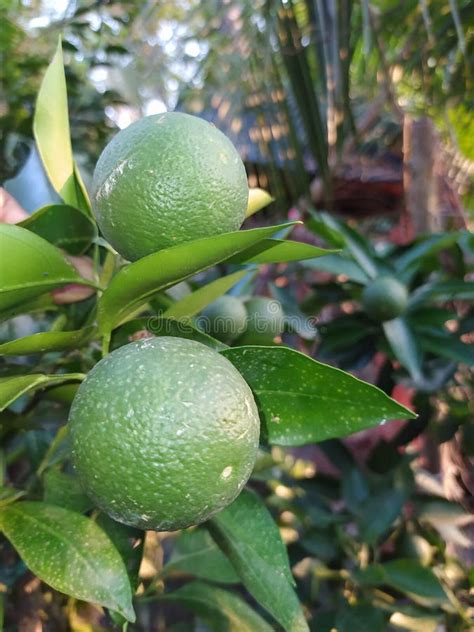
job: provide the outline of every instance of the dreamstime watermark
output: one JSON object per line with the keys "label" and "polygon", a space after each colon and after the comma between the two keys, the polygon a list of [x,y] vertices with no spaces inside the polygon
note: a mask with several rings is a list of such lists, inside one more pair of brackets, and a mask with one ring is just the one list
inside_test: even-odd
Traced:
{"label": "dreamstime watermark", "polygon": [[[145,327],[147,332],[154,335],[190,335],[197,329],[205,333],[220,332],[230,337],[237,337],[248,328],[258,334],[266,334],[274,330],[275,321],[271,321],[273,316],[281,315],[281,305],[276,301],[272,301],[267,304],[265,314],[259,313],[248,315],[244,327],[241,319],[230,316],[220,316],[211,317],[204,315],[200,315],[194,318],[190,317],[180,318],[167,317],[165,312],[159,312],[147,320]],[[307,317],[303,315],[286,314],[282,319],[286,329],[290,331],[312,333],[316,334],[318,319],[314,317]]]}

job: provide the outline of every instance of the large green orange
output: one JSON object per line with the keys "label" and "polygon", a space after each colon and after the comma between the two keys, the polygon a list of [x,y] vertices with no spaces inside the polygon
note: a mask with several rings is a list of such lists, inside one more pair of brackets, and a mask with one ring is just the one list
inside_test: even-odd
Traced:
{"label": "large green orange", "polygon": [[258,448],[260,422],[251,390],[240,374],[228,360],[215,351],[195,341],[168,337],[162,337],[130,343],[114,351],[95,366],[81,385],[71,407],[70,424],[74,464],[83,487],[100,508],[118,521],[144,529],[175,530],[203,522],[234,500],[245,484],[253,468]]}
{"label": "large green orange", "polygon": [[405,311],[408,301],[408,292],[406,286],[395,278],[387,276],[382,276],[367,285],[362,294],[362,305],[369,316],[374,319],[382,322],[393,319],[400,315]]}
{"label": "large green orange", "polygon": [[94,213],[103,234],[119,253],[129,260],[134,260],[161,249],[198,238],[215,235],[239,229],[244,219],[248,198],[248,187],[245,169],[240,156],[228,138],[215,127],[200,118],[181,113],[164,113],[143,118],[118,133],[106,147],[100,157],[94,173],[92,199]]}
{"label": "large green orange", "polygon": [[228,295],[224,295],[214,301],[203,310],[199,319],[198,323],[203,330],[210,335],[224,342],[229,343],[236,339],[245,329],[247,324],[247,312],[242,300],[236,297]]}

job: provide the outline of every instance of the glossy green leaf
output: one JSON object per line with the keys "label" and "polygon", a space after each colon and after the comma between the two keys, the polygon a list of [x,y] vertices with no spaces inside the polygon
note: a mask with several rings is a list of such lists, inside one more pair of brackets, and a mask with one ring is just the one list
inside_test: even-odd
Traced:
{"label": "glossy green leaf", "polygon": [[320,363],[301,353],[286,347],[236,347],[221,351],[238,369],[253,391],[264,427],[263,430],[271,444],[294,446],[317,442],[330,438],[341,437],[378,424],[389,419],[410,418],[416,417],[413,413],[390,398],[378,388],[333,367]]}
{"label": "glossy green leaf", "polygon": [[[54,302],[52,296],[48,294],[44,294],[36,298],[15,304],[3,310],[0,310],[0,322],[3,322],[12,318],[20,314],[31,314],[36,312],[57,311],[58,307]],[[0,290],[0,302],[1,300],[1,288]]]}
{"label": "glossy green leaf", "polygon": [[74,176],[74,165],[70,137],[66,82],[64,70],[61,41],[59,40],[55,54],[45,73],[38,95],[33,124],[33,130],[38,150],[46,172],[54,188],[68,204],[77,205],[77,198],[73,184]]}
{"label": "glossy green leaf", "polygon": [[246,213],[246,217],[249,217],[261,210],[273,202],[274,198],[270,194],[264,190],[260,188],[249,188],[249,194],[248,203]]}
{"label": "glossy green leaf", "polygon": [[107,336],[113,328],[160,290],[168,288],[193,275],[231,257],[237,253],[270,236],[290,224],[223,234],[209,238],[205,238],[182,244],[154,253],[127,266],[117,273],[101,297],[98,307],[98,318],[101,331]]}
{"label": "glossy green leaf", "polygon": [[155,316],[150,316],[131,320],[126,323],[115,330],[112,337],[112,348],[114,349],[131,342],[133,336],[138,332],[147,331],[157,336],[169,336],[190,339],[199,342],[219,351],[227,348],[227,345],[202,332],[186,321],[179,321],[172,319]]}
{"label": "glossy green leaf", "polygon": [[80,330],[72,331],[42,332],[0,344],[0,355],[16,356],[57,351],[63,351],[71,349],[78,349],[89,341],[94,331],[94,327],[88,327]]}
{"label": "glossy green leaf", "polygon": [[27,492],[22,490],[16,489],[12,487],[0,486],[0,508],[5,506],[17,500],[26,494]]}
{"label": "glossy green leaf", "polygon": [[296,594],[293,588],[294,582],[289,565],[287,552],[275,522],[261,500],[252,492],[244,490],[232,504],[212,518],[206,525],[209,529],[212,536],[233,565],[242,582],[255,599],[282,625],[287,632],[307,632],[309,629]]}
{"label": "glossy green leaf", "polygon": [[303,267],[316,270],[324,271],[334,275],[343,275],[355,282],[361,284],[366,284],[370,280],[368,276],[360,266],[356,262],[341,255],[329,254],[316,259],[311,259],[303,263]]}
{"label": "glossy green leaf", "polygon": [[5,377],[0,377],[0,412],[21,396],[33,390],[54,384],[71,381],[81,381],[85,375],[78,373],[72,373],[70,374],[60,374],[54,375],[34,374]]}
{"label": "glossy green leaf", "polygon": [[43,207],[19,224],[56,246],[65,250],[74,256],[84,253],[97,235],[97,227],[90,217],[73,206],[56,204]]}
{"label": "glossy green leaf", "polygon": [[422,367],[422,359],[418,344],[413,332],[404,318],[400,317],[383,323],[383,330],[393,353],[398,360],[409,372],[413,380],[419,385],[423,382]]}
{"label": "glossy green leaf", "polygon": [[46,471],[43,477],[44,493],[43,499],[45,503],[62,507],[78,513],[83,513],[93,508],[95,503],[85,494],[77,478],[58,469],[54,468]]}
{"label": "glossy green leaf", "polygon": [[230,258],[228,262],[234,264],[248,264],[255,263],[262,264],[309,260],[326,255],[331,251],[314,246],[306,243],[288,240],[274,239],[266,239]]}
{"label": "glossy green leaf", "polygon": [[161,596],[159,600],[178,604],[183,606],[200,617],[213,632],[272,632],[273,628],[240,597],[226,590],[198,581],[194,581],[170,593]]}
{"label": "glossy green leaf", "polygon": [[24,302],[29,301],[53,289],[72,283],[77,283],[87,285],[93,285],[79,275],[58,249],[45,240],[26,229],[15,225],[0,224],[0,250],[2,258],[2,264],[0,270],[0,311],[6,311]]}
{"label": "glossy green leaf", "polygon": [[142,530],[117,522],[104,513],[100,513],[96,520],[97,523],[108,536],[121,556],[127,571],[131,587],[134,592],[137,588],[139,583],[139,571],[142,559],[144,547],[145,534]]}
{"label": "glossy green leaf", "polygon": [[216,544],[206,529],[201,527],[181,532],[174,544],[172,554],[170,559],[161,572],[164,576],[175,573],[188,574],[203,579],[223,583],[239,583],[239,578],[230,562]]}
{"label": "glossy green leaf", "polygon": [[205,307],[224,294],[246,275],[248,274],[248,270],[242,270],[226,276],[220,277],[217,280],[213,281],[189,294],[170,306],[163,314],[163,318],[171,318],[177,320],[186,320],[202,311]]}
{"label": "glossy green leaf", "polygon": [[0,528],[10,541],[31,571],[42,580],[57,590],[79,599],[96,603],[114,609],[131,621],[136,620],[132,605],[132,593],[124,564],[119,553],[103,530],[93,520],[63,508],[38,502],[25,501],[12,504],[0,510]]}

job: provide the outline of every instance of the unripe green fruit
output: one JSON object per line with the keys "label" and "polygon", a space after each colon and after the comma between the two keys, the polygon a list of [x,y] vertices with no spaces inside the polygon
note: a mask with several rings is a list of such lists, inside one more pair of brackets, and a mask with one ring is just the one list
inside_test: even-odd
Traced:
{"label": "unripe green fruit", "polygon": [[387,321],[395,318],[399,316],[405,311],[408,301],[408,292],[406,287],[396,279],[392,277],[380,277],[365,287],[362,296],[362,305],[369,316],[375,320],[380,321]]}
{"label": "unripe green fruit", "polygon": [[102,152],[94,172],[92,198],[93,212],[104,236],[122,256],[130,260],[135,260],[158,250],[192,240],[238,230],[244,220],[248,197],[248,187],[245,169],[239,154],[228,138],[215,127],[202,119],[182,113],[164,113],[143,118],[118,133]]}
{"label": "unripe green fruit", "polygon": [[246,302],[247,316],[247,327],[241,337],[237,341],[239,345],[271,345],[275,337],[279,336],[283,333],[285,319],[283,310],[279,301],[263,297],[255,297]]}
{"label": "unripe green fruit", "polygon": [[247,311],[242,301],[236,297],[225,295],[217,299],[203,310],[198,321],[199,326],[208,334],[226,343],[232,342],[245,330],[247,322]]}
{"label": "unripe green fruit", "polygon": [[198,342],[177,338],[161,337],[135,342],[121,347],[107,356],[94,367],[80,386],[72,405],[69,419],[74,465],[84,489],[99,507],[119,522],[144,529],[175,530],[203,522],[232,502],[240,492],[251,474],[257,454],[260,424],[256,405],[251,390],[235,367],[222,355]]}

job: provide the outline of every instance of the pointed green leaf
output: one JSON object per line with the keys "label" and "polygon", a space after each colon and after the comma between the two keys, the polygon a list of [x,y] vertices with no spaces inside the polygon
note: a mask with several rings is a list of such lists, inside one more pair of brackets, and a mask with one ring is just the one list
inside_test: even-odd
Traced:
{"label": "pointed green leaf", "polygon": [[216,544],[206,529],[201,527],[181,532],[174,544],[173,551],[170,559],[163,569],[162,574],[166,576],[177,572],[192,575],[198,578],[224,583],[239,583],[239,578],[230,562]]}
{"label": "pointed green leaf", "polygon": [[241,252],[228,260],[229,263],[240,264],[246,264],[257,263],[259,264],[288,262],[305,260],[326,255],[332,251],[320,248],[306,243],[288,240],[274,239],[266,239],[251,247]]}
{"label": "pointed green leaf", "polygon": [[216,299],[224,294],[240,280],[249,273],[247,270],[242,270],[217,279],[189,294],[170,306],[163,314],[164,318],[172,318],[176,320],[185,320],[197,314]]}
{"label": "pointed green leaf", "polygon": [[362,268],[356,262],[341,255],[331,254],[312,260],[306,261],[303,263],[303,267],[327,272],[334,275],[343,275],[353,281],[364,285],[368,283],[369,278]]}
{"label": "pointed green leaf", "polygon": [[74,188],[71,184],[74,168],[70,136],[66,84],[63,61],[61,41],[59,40],[55,54],[45,73],[40,89],[37,100],[33,125],[33,130],[38,150],[46,172],[54,188],[68,204],[77,205],[77,199]]}
{"label": "pointed green leaf", "polygon": [[85,375],[78,373],[72,373],[70,374],[47,375],[41,374],[35,374],[7,377],[0,377],[0,411],[2,411],[22,395],[33,390],[54,384],[70,381],[81,381]]}
{"label": "pointed green leaf", "polygon": [[408,371],[415,382],[421,384],[423,380],[421,355],[418,344],[413,332],[404,318],[400,317],[383,323],[383,327],[385,335],[395,356],[399,361]]}
{"label": "pointed green leaf", "polygon": [[114,331],[112,338],[112,350],[130,342],[133,335],[140,331],[147,331],[157,336],[171,336],[195,340],[210,347],[219,351],[228,347],[223,343],[202,332],[186,321],[179,321],[172,319],[155,316],[132,319]]}
{"label": "pointed green leaf", "polygon": [[69,510],[79,513],[83,513],[93,508],[95,503],[85,494],[77,478],[55,468],[47,470],[43,477],[44,491],[44,503],[51,505],[56,505]]}
{"label": "pointed green leaf", "polygon": [[105,336],[128,315],[144,304],[156,293],[216,264],[228,259],[237,253],[270,236],[282,228],[293,225],[293,223],[282,225],[223,234],[213,237],[200,239],[182,244],[154,253],[126,266],[116,274],[100,299],[98,307],[98,318],[100,329]]}
{"label": "pointed green leaf", "polygon": [[269,443],[281,445],[294,446],[322,441],[329,438],[342,437],[390,419],[412,418],[416,415],[390,398],[378,388],[360,380],[343,371],[316,361],[305,355],[287,347],[235,347],[221,351],[238,369],[253,391]]}
{"label": "pointed green leaf", "polygon": [[231,562],[246,588],[259,603],[282,625],[287,632],[305,632],[309,630],[296,594],[293,588],[294,582],[289,565],[287,552],[275,522],[261,500],[252,492],[244,490],[232,504],[212,518],[206,525],[212,536]]}
{"label": "pointed green leaf", "polygon": [[95,224],[88,215],[74,207],[64,204],[56,204],[42,207],[22,222],[19,225],[33,232],[56,246],[65,250],[73,255],[82,254],[90,245],[97,234],[97,229]]}
{"label": "pointed green leaf", "polygon": [[56,351],[63,351],[71,349],[78,349],[89,341],[94,331],[94,327],[88,327],[80,330],[72,331],[42,332],[0,344],[0,358],[2,355],[15,356]]}
{"label": "pointed green leaf", "polygon": [[244,601],[238,596],[226,590],[198,581],[194,581],[168,594],[161,596],[160,600],[180,604],[203,619],[213,632],[272,632],[273,628]]}
{"label": "pointed green leaf", "polygon": [[77,283],[87,285],[94,285],[79,275],[58,249],[45,240],[26,229],[15,225],[0,224],[0,250],[2,258],[2,264],[0,268],[0,311],[6,311],[24,302],[29,301],[53,289],[72,283]]}
{"label": "pointed green leaf", "polygon": [[96,603],[117,610],[130,621],[135,621],[135,615],[133,610],[131,589],[125,566],[119,553],[107,535],[93,520],[63,508],[38,502],[25,501],[12,504],[0,510],[0,528],[18,552],[27,566],[42,580],[57,590],[79,599]]}

